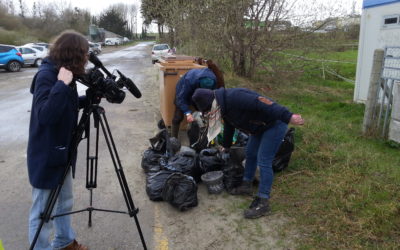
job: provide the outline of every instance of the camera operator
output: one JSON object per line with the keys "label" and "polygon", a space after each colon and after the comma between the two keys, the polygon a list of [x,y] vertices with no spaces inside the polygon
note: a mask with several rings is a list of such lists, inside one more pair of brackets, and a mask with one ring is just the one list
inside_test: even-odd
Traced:
{"label": "camera operator", "polygon": [[[30,91],[33,95],[29,132],[29,137],[27,153],[27,161],[30,184],[32,185],[32,205],[29,216],[29,240],[31,244],[41,221],[40,217],[43,212],[50,193],[62,180],[63,175],[68,159],[73,133],[77,125],[79,105],[83,105],[84,97],[79,98],[73,76],[83,75],[88,58],[89,45],[85,37],[73,31],[67,31],[60,34],[50,49],[49,55],[43,62],[33,80]],[[35,249],[45,250],[52,249],[72,249],[87,250],[88,248],[77,243],[75,239],[75,233],[71,226],[71,215],[57,217],[44,224],[35,245]],[[72,183],[72,174],[70,170],[61,189],[52,214],[61,214],[71,212],[73,204]],[[54,239],[50,244],[50,236],[53,224],[55,228]],[[72,155],[73,159],[76,159],[76,155]]]}

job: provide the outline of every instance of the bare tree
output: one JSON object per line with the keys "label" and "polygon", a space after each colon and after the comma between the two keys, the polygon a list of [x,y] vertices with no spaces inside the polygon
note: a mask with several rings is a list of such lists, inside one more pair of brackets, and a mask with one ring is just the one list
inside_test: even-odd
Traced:
{"label": "bare tree", "polygon": [[137,14],[138,10],[136,5],[134,4],[130,4],[128,8],[129,18],[131,30],[132,33],[135,34],[137,33]]}
{"label": "bare tree", "polygon": [[20,14],[20,15],[23,19],[24,17],[25,19],[26,7],[24,3],[23,0],[19,0]]}
{"label": "bare tree", "polygon": [[287,8],[286,0],[243,0],[239,1],[235,0],[229,0],[213,1],[209,0],[189,1],[182,5],[182,1],[174,0],[171,3],[167,12],[170,13],[166,22],[169,31],[177,35],[176,40],[184,43],[190,47],[195,47],[204,53],[220,57],[222,55],[229,55],[234,71],[241,76],[253,76],[255,70],[259,63],[262,54],[268,52],[267,48],[269,49],[278,47],[282,47],[287,39],[282,39],[283,35],[281,31],[277,29],[277,25],[286,20]]}
{"label": "bare tree", "polygon": [[15,15],[15,6],[13,0],[5,0],[4,5],[8,13],[12,15]]}
{"label": "bare tree", "polygon": [[170,7],[175,5],[178,2],[174,0],[157,1],[159,0],[142,0],[141,11],[143,18],[144,16],[144,21],[145,25],[150,25],[153,21],[157,23],[158,31],[160,37],[163,38],[164,36],[164,27],[165,23],[169,18],[172,14],[176,14],[178,13],[173,13],[170,8]]}
{"label": "bare tree", "polygon": [[258,69],[265,67],[265,63],[280,59],[278,52],[307,45],[312,48],[318,40],[313,32],[317,27],[310,28],[312,23],[317,19],[325,21],[334,13],[339,13],[336,4],[333,8],[326,3],[317,4],[318,0],[182,0],[170,0],[161,2],[154,0],[143,0],[141,10],[147,24],[154,22],[158,23],[160,40],[166,40],[163,35],[164,31],[168,32],[168,42],[173,45],[178,44],[182,50],[190,54],[215,58],[217,62],[224,63],[240,76],[253,77]]}

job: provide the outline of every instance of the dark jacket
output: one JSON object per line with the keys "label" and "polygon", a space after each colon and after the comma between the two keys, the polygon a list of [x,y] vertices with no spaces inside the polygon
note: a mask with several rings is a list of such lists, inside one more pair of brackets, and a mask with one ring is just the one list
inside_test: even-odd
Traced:
{"label": "dark jacket", "polygon": [[193,94],[196,89],[200,87],[200,83],[199,80],[204,77],[212,78],[216,82],[217,80],[215,74],[208,68],[202,68],[200,69],[193,69],[187,72],[178,82],[176,86],[176,95],[175,104],[184,114],[191,113],[189,107],[192,103],[191,99]]}
{"label": "dark jacket", "polygon": [[57,80],[58,71],[54,64],[48,59],[45,59],[40,67],[38,72],[33,79],[30,91],[33,95],[29,132],[29,136],[27,154],[27,161],[29,177],[30,182],[33,187],[43,189],[52,189],[56,187],[61,178],[68,160],[68,153],[72,138],[72,134],[77,125],[79,102],[78,96],[75,84],[66,85],[61,81]]}
{"label": "dark jacket", "polygon": [[235,127],[236,128],[250,134],[258,134],[263,132],[273,125],[278,120],[289,123],[292,113],[285,107],[278,104],[267,98],[271,102],[268,104],[262,102],[258,99],[261,95],[253,91],[242,88],[237,88],[227,89],[221,88],[214,91],[217,102],[221,109],[221,115],[224,121],[224,141],[223,146],[227,148],[231,146]]}

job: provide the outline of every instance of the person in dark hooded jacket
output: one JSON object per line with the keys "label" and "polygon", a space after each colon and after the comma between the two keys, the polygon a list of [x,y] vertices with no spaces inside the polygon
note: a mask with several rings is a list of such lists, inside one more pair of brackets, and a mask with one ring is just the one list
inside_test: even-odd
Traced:
{"label": "person in dark hooded jacket", "polygon": [[232,194],[241,195],[252,195],[252,183],[258,165],[260,172],[260,181],[257,195],[249,207],[244,212],[244,218],[257,218],[266,214],[270,211],[269,204],[270,192],[273,180],[273,175],[272,162],[279,147],[286,133],[288,124],[303,125],[304,121],[300,115],[291,113],[287,108],[278,104],[272,100],[248,89],[240,88],[227,89],[221,88],[214,91],[206,89],[199,89],[195,91],[192,100],[200,111],[206,113],[210,117],[211,113],[219,113],[219,115],[212,114],[215,117],[221,117],[224,123],[223,146],[226,152],[232,144],[235,127],[250,135],[248,141],[246,149],[246,159],[245,170],[242,185],[232,190]]}
{"label": "person in dark hooded jacket", "polygon": [[206,60],[207,68],[192,69],[185,73],[178,82],[176,86],[175,111],[174,116],[172,121],[171,136],[178,139],[179,127],[185,115],[187,122],[192,123],[194,120],[191,109],[188,107],[193,104],[191,98],[195,90],[199,88],[214,89],[224,86],[224,80],[222,74],[216,65],[210,60]]}
{"label": "person in dark hooded jacket", "polygon": [[[29,131],[27,155],[27,160],[29,179],[32,186],[32,204],[29,217],[29,242],[32,243],[41,221],[40,217],[44,210],[50,193],[62,180],[63,174],[67,165],[73,132],[77,125],[79,101],[76,85],[72,77],[84,74],[89,46],[85,37],[73,31],[68,31],[60,35],[50,49],[49,55],[43,62],[33,80],[30,91],[33,95]],[[69,214],[44,223],[39,235],[34,249],[46,250],[55,249],[76,249],[83,250],[88,249],[75,241],[75,233],[71,226],[71,219]],[[73,202],[72,185],[72,175],[70,170],[63,184],[52,214],[64,214],[72,211]],[[49,242],[52,226],[55,225],[54,241]]]}

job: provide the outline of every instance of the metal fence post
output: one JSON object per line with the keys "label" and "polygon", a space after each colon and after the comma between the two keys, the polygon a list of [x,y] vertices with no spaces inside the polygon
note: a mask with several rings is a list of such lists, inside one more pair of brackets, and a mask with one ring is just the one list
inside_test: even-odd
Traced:
{"label": "metal fence post", "polygon": [[376,125],[373,120],[378,98],[378,88],[380,87],[380,83],[381,71],[383,66],[384,50],[380,49],[376,49],[374,52],[373,63],[370,79],[369,89],[368,92],[368,96],[365,107],[364,119],[363,124],[363,129],[362,127],[363,134],[371,134],[375,132]]}

